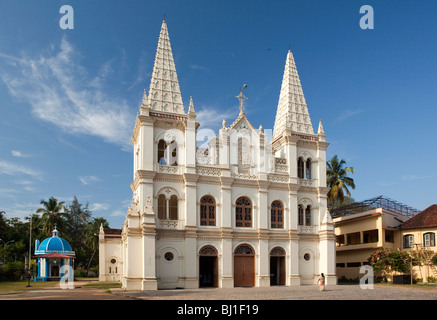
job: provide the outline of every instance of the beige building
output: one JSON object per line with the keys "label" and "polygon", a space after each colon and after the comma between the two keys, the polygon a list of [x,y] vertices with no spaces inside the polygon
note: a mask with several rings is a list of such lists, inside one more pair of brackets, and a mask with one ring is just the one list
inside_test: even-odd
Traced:
{"label": "beige building", "polygon": [[[434,204],[405,222],[400,227],[400,245],[404,251],[411,251],[415,250],[430,251],[437,253],[437,249],[436,245],[435,236],[437,232],[437,205]],[[437,271],[435,267],[424,265],[420,266],[415,266],[413,269],[413,276],[416,278],[421,278],[425,282],[427,282],[429,276],[436,278],[437,276]]]}
{"label": "beige building", "polygon": [[399,230],[400,225],[419,211],[390,199],[381,196],[376,198],[357,203],[331,211],[335,227],[336,241],[336,267],[338,279],[344,278],[349,279],[356,279],[360,277],[359,270],[362,265],[367,264],[367,260],[376,249],[381,247],[396,250],[401,242],[401,236]]}

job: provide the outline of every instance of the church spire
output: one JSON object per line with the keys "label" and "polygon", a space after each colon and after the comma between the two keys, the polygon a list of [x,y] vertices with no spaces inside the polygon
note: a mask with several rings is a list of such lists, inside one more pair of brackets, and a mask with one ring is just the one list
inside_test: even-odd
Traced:
{"label": "church spire", "polygon": [[286,128],[296,132],[310,134],[314,134],[314,133],[304,95],[292,52],[289,49],[287,56],[280,94],[274,127],[273,138],[280,136]]}
{"label": "church spire", "polygon": [[149,91],[147,105],[150,110],[156,111],[160,111],[179,114],[184,114],[184,110],[183,106],[181,93],[172,52],[167,25],[164,16],[159,37],[152,76]]}

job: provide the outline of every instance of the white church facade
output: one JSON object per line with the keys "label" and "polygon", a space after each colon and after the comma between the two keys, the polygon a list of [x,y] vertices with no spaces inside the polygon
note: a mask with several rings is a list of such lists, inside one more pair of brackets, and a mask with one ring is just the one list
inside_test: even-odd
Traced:
{"label": "white church facade", "polygon": [[327,285],[336,283],[335,264],[335,237],[333,224],[327,208],[326,166],[326,137],[320,121],[317,134],[314,133],[292,52],[288,51],[272,138],[268,139],[262,127],[255,129],[245,115],[243,88],[237,97],[240,102],[240,115],[229,126],[224,119],[219,134],[209,140],[208,149],[196,146],[196,135],[200,125],[196,120],[195,106],[192,98],[185,113],[165,19],[161,28],[149,92],[145,92],[133,131],[132,141],[134,148],[133,180],[131,187],[133,194],[132,202],[121,230],[101,228],[99,253],[100,281],[120,281],[126,290],[150,290],[170,288],[224,287],[316,284],[319,274],[324,272]]}

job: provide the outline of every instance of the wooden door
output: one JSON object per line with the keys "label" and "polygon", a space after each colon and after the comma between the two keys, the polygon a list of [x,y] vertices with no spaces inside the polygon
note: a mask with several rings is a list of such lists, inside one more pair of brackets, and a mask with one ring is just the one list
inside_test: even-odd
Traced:
{"label": "wooden door", "polygon": [[253,249],[247,245],[242,245],[237,248],[234,253],[234,287],[250,287],[255,285],[255,258]]}

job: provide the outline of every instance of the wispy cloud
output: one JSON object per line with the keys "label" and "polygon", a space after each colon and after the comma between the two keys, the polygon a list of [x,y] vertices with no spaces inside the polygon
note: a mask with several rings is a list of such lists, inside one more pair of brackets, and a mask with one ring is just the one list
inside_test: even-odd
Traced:
{"label": "wispy cloud", "polygon": [[98,177],[94,176],[80,176],[79,179],[80,180],[82,184],[87,185],[91,184],[91,183],[100,181],[100,179]]}
{"label": "wispy cloud", "polygon": [[337,119],[340,121],[345,120],[351,117],[364,112],[364,111],[360,109],[354,110],[349,110],[351,109],[344,111]]}
{"label": "wispy cloud", "polygon": [[93,203],[90,207],[90,209],[92,212],[97,211],[105,211],[109,209],[109,205],[102,203]]}
{"label": "wispy cloud", "polygon": [[43,174],[43,173],[37,170],[32,169],[32,168],[4,161],[0,161],[0,174],[4,174],[8,175],[13,176],[27,175],[39,180],[42,180]]}
{"label": "wispy cloud", "polygon": [[31,105],[33,115],[58,127],[70,134],[85,134],[99,137],[106,141],[120,146],[123,150],[127,151],[131,149],[130,137],[135,114],[130,112],[126,101],[112,95],[110,91],[104,92],[104,80],[112,73],[111,60],[101,66],[97,76],[91,77],[85,68],[78,62],[80,55],[65,37],[61,41],[59,47],[51,46],[47,53],[39,56],[33,56],[23,53],[18,57],[0,53],[0,57],[4,60],[0,73],[0,78],[6,86],[10,94],[16,98],[23,100]]}
{"label": "wispy cloud", "polygon": [[11,153],[14,157],[21,158],[29,157],[31,155],[24,154],[20,151],[16,150],[12,150]]}
{"label": "wispy cloud", "polygon": [[404,181],[410,181],[424,179],[432,178],[432,176],[428,175],[423,176],[413,175],[415,174],[411,175],[403,176],[402,179]]}
{"label": "wispy cloud", "polygon": [[191,64],[190,67],[191,69],[196,70],[207,71],[207,68],[203,66],[196,64]]}

